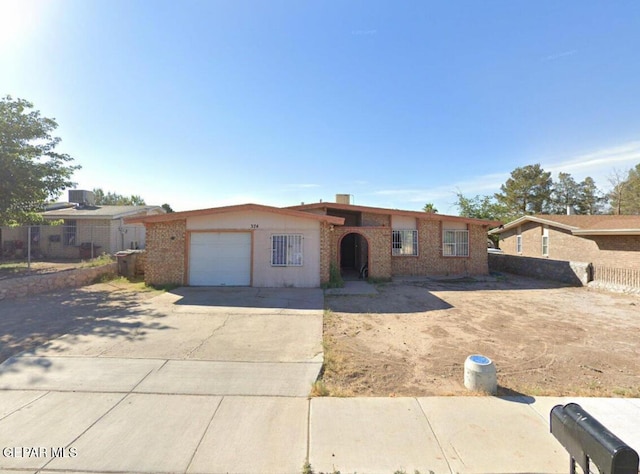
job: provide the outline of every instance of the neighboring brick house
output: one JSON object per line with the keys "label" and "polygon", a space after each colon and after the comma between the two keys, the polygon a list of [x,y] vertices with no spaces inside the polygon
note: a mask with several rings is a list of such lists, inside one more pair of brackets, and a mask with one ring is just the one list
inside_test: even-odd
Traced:
{"label": "neighboring brick house", "polygon": [[361,269],[367,264],[369,277],[384,279],[399,275],[464,275],[488,273],[486,236],[489,226],[496,226],[497,222],[412,211],[406,211],[332,203],[318,203],[284,208],[248,204],[127,219],[127,223],[144,223],[147,231],[146,281],[151,284],[201,285],[205,286],[234,285],[265,287],[291,286],[316,287],[329,281],[331,267],[340,268],[345,277],[358,277]]}
{"label": "neighboring brick house", "polygon": [[492,230],[489,234],[500,235],[500,249],[506,254],[562,261],[591,263],[593,270],[592,280],[607,279],[612,283],[630,286],[640,286],[640,229],[640,216],[600,215],[527,215]]}

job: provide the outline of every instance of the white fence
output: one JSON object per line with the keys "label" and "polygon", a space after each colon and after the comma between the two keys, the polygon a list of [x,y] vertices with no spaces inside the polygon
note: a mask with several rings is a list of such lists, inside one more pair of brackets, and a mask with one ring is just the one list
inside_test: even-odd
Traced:
{"label": "white fence", "polygon": [[622,268],[617,268],[598,265],[593,265],[593,280],[602,284],[621,286],[636,288],[640,288],[640,269]]}
{"label": "white fence", "polygon": [[98,256],[104,253],[113,254],[119,251],[129,249],[143,249],[145,242],[145,230],[143,225],[122,226],[116,225],[94,225],[78,220],[75,226],[22,226],[12,227],[4,226],[0,227],[0,259],[6,260],[37,259],[86,259]]}

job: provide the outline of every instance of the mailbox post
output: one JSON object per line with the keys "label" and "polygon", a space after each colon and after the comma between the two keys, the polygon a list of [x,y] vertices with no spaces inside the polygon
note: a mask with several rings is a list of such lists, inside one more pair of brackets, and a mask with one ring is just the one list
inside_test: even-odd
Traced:
{"label": "mailbox post", "polygon": [[550,428],[551,432],[565,448],[570,456],[570,473],[575,474],[575,463],[579,464],[584,473],[589,473],[589,465],[590,461],[594,463],[601,474],[638,474],[639,459],[637,452],[630,447],[596,420],[579,405],[574,403],[570,403],[564,406],[558,405],[551,410],[550,417]]}

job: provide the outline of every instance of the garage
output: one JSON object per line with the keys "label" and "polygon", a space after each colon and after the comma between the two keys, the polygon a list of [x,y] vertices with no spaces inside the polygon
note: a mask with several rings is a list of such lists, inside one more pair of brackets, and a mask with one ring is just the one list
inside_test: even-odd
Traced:
{"label": "garage", "polygon": [[189,284],[193,286],[249,286],[251,282],[251,233],[247,232],[193,232],[190,237],[189,254]]}

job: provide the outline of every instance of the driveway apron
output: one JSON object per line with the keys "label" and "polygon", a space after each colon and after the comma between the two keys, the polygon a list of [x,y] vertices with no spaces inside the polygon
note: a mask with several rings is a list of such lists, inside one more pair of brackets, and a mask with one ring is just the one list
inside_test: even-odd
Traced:
{"label": "driveway apron", "polygon": [[[0,459],[1,470],[60,470],[82,472],[299,472],[307,456],[308,394],[322,367],[322,335],[323,295],[320,289],[181,288],[141,302],[135,309],[115,306],[112,311],[97,308],[92,322],[22,354],[10,358],[0,366],[0,446],[4,450]],[[52,316],[60,309],[51,308]]]}

